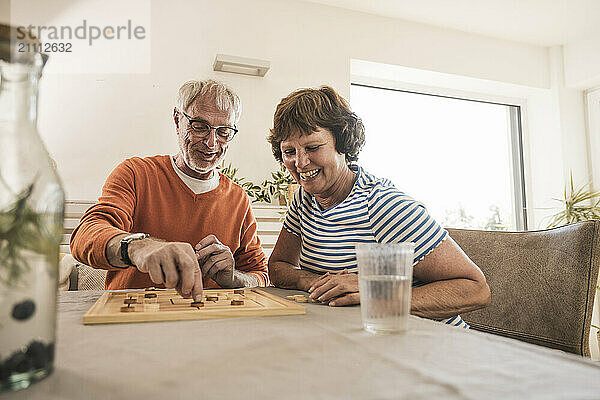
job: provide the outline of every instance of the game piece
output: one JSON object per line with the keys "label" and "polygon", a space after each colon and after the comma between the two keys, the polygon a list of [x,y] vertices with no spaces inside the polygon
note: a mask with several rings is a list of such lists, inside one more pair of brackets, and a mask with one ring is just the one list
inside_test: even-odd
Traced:
{"label": "game piece", "polygon": [[134,307],[130,307],[130,305],[126,306],[124,306],[120,308],[120,311],[123,312],[134,312],[135,310],[135,308]]}
{"label": "game piece", "polygon": [[195,307],[204,307],[204,302],[200,301],[194,301],[190,303],[190,306]]}
{"label": "game piece", "polygon": [[143,296],[146,298],[156,298],[157,296],[157,294],[155,293],[147,293]]}
{"label": "game piece", "polygon": [[231,305],[243,305],[244,303],[244,301],[242,300],[231,300]]}
{"label": "game piece", "polygon": [[169,299],[170,303],[174,305],[175,304],[172,298]]}
{"label": "game piece", "polygon": [[206,301],[215,301],[215,302],[219,300],[218,296],[206,296]]}
{"label": "game piece", "polygon": [[243,294],[246,292],[242,289],[237,289],[232,293],[237,294]]}
{"label": "game piece", "polygon": [[126,298],[125,300],[124,298],[124,304],[135,304],[137,303],[137,299],[130,298]]}
{"label": "game piece", "polygon": [[286,296],[287,299],[302,303],[307,303],[308,301],[307,297],[304,295],[289,295],[291,296]]}

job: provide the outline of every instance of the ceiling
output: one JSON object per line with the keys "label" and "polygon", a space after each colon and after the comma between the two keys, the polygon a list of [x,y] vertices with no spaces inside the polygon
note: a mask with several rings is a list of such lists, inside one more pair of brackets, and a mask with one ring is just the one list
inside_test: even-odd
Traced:
{"label": "ceiling", "polygon": [[503,39],[543,46],[563,45],[595,37],[600,38],[600,0],[301,0],[316,3],[437,26]]}

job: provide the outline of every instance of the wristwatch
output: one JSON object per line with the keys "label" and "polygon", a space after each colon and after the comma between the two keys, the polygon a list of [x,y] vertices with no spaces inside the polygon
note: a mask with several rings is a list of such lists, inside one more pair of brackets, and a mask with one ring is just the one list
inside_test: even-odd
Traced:
{"label": "wristwatch", "polygon": [[121,261],[125,264],[129,266],[134,266],[129,257],[128,252],[128,247],[131,242],[135,240],[140,240],[149,237],[151,235],[144,233],[135,233],[124,237],[120,242]]}

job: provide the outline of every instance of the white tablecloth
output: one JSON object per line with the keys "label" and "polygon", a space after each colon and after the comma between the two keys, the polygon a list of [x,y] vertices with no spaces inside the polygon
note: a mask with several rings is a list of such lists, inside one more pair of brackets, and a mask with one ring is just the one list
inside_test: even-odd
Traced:
{"label": "white tablecloth", "polygon": [[[556,399],[600,399],[600,364],[577,356],[471,330],[456,328],[411,316],[408,333],[397,335],[373,335],[362,330],[359,307],[333,308],[317,304],[306,304],[306,315],[167,322],[99,325],[83,326],[82,316],[102,292],[62,292],[59,297],[56,368],[51,376],[23,391],[1,395],[1,399],[142,399],[146,400],[205,399]],[[282,296],[301,292],[267,289],[272,293]]]}

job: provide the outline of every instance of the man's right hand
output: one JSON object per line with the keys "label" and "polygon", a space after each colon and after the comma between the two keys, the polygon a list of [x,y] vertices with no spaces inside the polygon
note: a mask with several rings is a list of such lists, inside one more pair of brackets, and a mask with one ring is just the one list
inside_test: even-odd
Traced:
{"label": "man's right hand", "polygon": [[132,262],[140,272],[148,273],[153,283],[158,284],[163,284],[168,288],[175,288],[180,295],[185,298],[191,297],[196,301],[201,301],[203,288],[202,281],[202,274],[194,251],[190,243],[160,241],[152,238],[132,241],[129,245],[128,250],[129,256]]}

